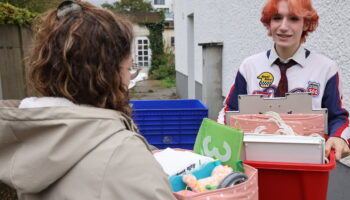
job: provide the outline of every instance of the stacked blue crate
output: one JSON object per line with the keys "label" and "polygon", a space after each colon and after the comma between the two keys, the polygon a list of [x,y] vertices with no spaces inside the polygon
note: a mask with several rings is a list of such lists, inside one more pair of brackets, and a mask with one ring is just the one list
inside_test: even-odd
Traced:
{"label": "stacked blue crate", "polygon": [[200,100],[192,99],[178,99],[174,100],[137,100],[129,101],[133,109],[133,119],[137,125],[142,135],[147,139],[149,143],[160,149],[163,149],[167,147],[176,148],[192,149],[199,129],[203,119],[208,117],[208,108]]}

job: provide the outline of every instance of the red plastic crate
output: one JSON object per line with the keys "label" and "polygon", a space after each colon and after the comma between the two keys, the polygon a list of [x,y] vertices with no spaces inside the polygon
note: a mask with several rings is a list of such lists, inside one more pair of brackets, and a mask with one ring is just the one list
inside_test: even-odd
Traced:
{"label": "red plastic crate", "polygon": [[326,164],[312,164],[292,163],[272,162],[244,161],[244,163],[249,165],[258,169],[259,200],[326,200],[327,195],[329,172],[335,168],[336,164],[334,153],[333,150],[330,154],[330,162]]}

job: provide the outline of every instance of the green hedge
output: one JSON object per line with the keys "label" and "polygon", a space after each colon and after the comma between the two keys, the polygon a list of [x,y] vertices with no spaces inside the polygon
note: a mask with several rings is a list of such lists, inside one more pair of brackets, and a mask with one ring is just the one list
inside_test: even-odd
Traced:
{"label": "green hedge", "polygon": [[1,3],[0,1],[0,24],[12,24],[27,25],[31,25],[33,21],[37,14],[31,12],[26,9],[20,8],[15,7],[8,3]]}

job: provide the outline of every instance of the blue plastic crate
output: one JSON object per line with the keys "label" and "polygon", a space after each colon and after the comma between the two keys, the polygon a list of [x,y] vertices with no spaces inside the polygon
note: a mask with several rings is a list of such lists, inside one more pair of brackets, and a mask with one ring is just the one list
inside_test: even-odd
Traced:
{"label": "blue plastic crate", "polygon": [[136,100],[130,101],[133,111],[133,119],[137,125],[153,125],[157,126],[161,124],[167,125],[172,124],[200,124],[202,119],[208,117],[208,108],[199,100],[191,99],[179,100]]}
{"label": "blue plastic crate", "polygon": [[187,146],[187,150],[189,145],[192,149],[196,139],[196,134],[186,135],[174,135],[168,134],[170,135],[164,134],[166,135],[146,135],[145,137],[148,142],[153,145],[157,147],[162,149],[167,147],[178,148],[184,148],[184,146]]}
{"label": "blue plastic crate", "polygon": [[186,113],[179,111],[175,113],[176,112],[168,112],[170,113],[162,112],[156,112],[158,113],[157,115],[153,114],[153,115],[149,112],[133,111],[133,119],[136,121],[148,121],[163,120],[161,121],[168,120],[170,121],[175,120],[182,120],[180,121],[189,120],[193,120],[206,118],[208,115],[208,111],[200,111],[203,113],[199,114],[200,113],[192,114]]}
{"label": "blue plastic crate", "polygon": [[174,144],[176,145],[172,144],[164,144],[160,145],[157,145],[155,146],[159,149],[165,149],[169,147],[172,148],[179,148],[184,149],[193,150],[194,144]]}
{"label": "blue plastic crate", "polygon": [[163,135],[150,136],[148,135],[144,137],[148,140],[148,142],[154,145],[175,144],[194,144],[196,138],[196,134],[188,135],[168,135],[167,134]]}
{"label": "blue plastic crate", "polygon": [[140,133],[145,136],[152,135],[162,135],[167,134],[178,135],[183,134],[181,135],[190,134],[190,135],[192,134],[196,135],[198,132],[199,131],[195,129],[183,130],[176,129],[170,130],[172,129],[167,130],[155,129],[151,130],[144,130]]}
{"label": "blue plastic crate", "polygon": [[138,125],[156,125],[156,126],[160,125],[164,125],[181,124],[201,124],[204,117],[202,118],[191,119],[171,120],[163,120],[165,119],[157,120],[146,120],[134,119],[134,122]]}
{"label": "blue plastic crate", "polygon": [[192,111],[199,111],[208,110],[207,106],[204,105],[200,100],[194,99],[177,99],[173,100],[133,100],[129,102],[132,106],[134,110],[139,111],[152,111],[150,112],[157,111],[187,111],[185,110]]}
{"label": "blue plastic crate", "polygon": [[170,147],[192,149],[199,128],[203,119],[208,117],[208,108],[200,100],[192,99],[178,99],[174,100],[136,100],[130,101],[133,111],[133,119],[138,126],[141,134],[145,136],[149,143],[159,148]]}
{"label": "blue plastic crate", "polygon": [[[159,116],[159,118],[170,115],[171,116],[179,116],[188,115],[197,116],[195,115],[204,116],[208,116],[208,108],[200,100],[192,99],[184,99],[176,100],[136,100],[130,101],[130,105],[132,106],[133,110],[133,114],[135,117],[150,116]],[[150,118],[146,118],[143,120],[147,120]],[[192,117],[193,120],[196,117]]]}
{"label": "blue plastic crate", "polygon": [[200,123],[196,124],[184,124],[178,123],[180,124],[169,124],[149,125],[137,124],[139,129],[141,132],[145,130],[160,130],[177,129],[179,130],[184,129],[192,129],[199,130],[199,128],[201,124]]}

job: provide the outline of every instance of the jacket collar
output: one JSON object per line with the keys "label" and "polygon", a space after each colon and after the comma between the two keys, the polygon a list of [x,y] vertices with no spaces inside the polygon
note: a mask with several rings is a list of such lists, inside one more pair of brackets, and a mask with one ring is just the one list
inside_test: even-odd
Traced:
{"label": "jacket collar", "polygon": [[[300,66],[301,67],[306,67],[307,60],[311,52],[302,46],[300,46],[298,50],[296,52],[292,57],[284,61],[287,62],[291,59],[292,59],[297,62]],[[271,48],[271,49],[266,52],[266,54],[268,61],[269,65],[272,66],[277,58],[279,58],[279,57],[274,47]]]}

